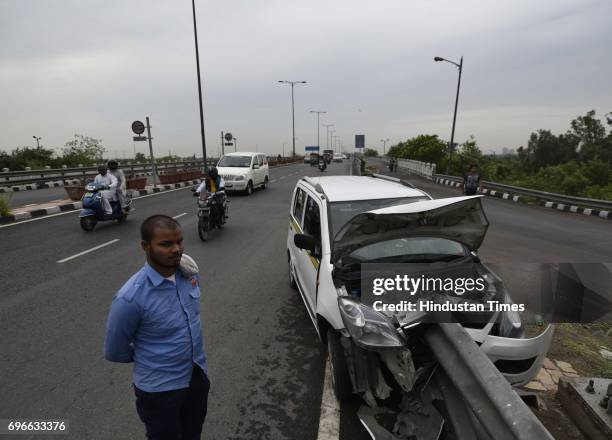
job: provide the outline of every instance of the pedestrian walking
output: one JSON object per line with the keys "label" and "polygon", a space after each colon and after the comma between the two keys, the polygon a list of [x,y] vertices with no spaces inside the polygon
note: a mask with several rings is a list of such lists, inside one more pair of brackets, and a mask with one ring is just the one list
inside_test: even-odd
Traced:
{"label": "pedestrian walking", "polygon": [[141,226],[141,246],[146,255],[146,264],[128,280],[113,298],[108,318],[105,345],[105,358],[110,362],[133,363],[133,382],[137,412],[146,429],[146,437],[150,440],[200,440],[207,409],[208,394],[210,385],[201,327],[199,278],[195,262],[183,254],[183,235],[179,223],[173,218],[162,215],[155,215],[146,219]]}

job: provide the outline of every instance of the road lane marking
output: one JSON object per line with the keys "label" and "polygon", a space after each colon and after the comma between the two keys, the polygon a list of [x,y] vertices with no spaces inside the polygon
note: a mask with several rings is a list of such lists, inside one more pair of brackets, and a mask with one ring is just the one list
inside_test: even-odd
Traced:
{"label": "road lane marking", "polygon": [[338,402],[334,395],[331,377],[331,370],[329,360],[328,356],[326,360],[324,382],[322,395],[321,408],[317,440],[339,440],[340,420],[340,407]]}
{"label": "road lane marking", "polygon": [[278,180],[274,179],[270,181],[270,183],[274,183]]}
{"label": "road lane marking", "polygon": [[61,260],[57,261],[57,263],[63,263],[79,257],[97,250],[102,248],[119,241],[121,239],[114,239],[110,241],[97,246],[69,257],[65,258]]}
{"label": "road lane marking", "polygon": [[285,176],[281,176],[279,179],[279,180],[284,179],[287,177]]}
{"label": "road lane marking", "polygon": [[172,217],[173,219],[177,219],[185,215],[187,215],[187,213],[183,212],[185,213],[182,213]]}

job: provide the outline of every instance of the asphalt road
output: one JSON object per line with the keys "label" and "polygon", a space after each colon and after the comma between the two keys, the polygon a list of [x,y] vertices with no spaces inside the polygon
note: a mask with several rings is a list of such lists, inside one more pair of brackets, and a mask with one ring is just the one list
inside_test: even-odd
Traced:
{"label": "asphalt road", "polygon": [[[136,212],[125,224],[100,223],[92,234],[79,229],[77,213],[73,212],[0,228],[0,342],[0,418],[70,418],[72,439],[144,438],[144,430],[135,412],[130,365],[111,364],[103,360],[102,351],[106,318],[113,294],[145,261],[139,248],[138,229],[141,220],[157,212],[178,217],[185,235],[186,252],[197,260],[202,274],[202,309],[205,341],[212,384],[209,411],[205,427],[206,439],[316,439],[319,417],[325,356],[298,294],[289,288],[285,253],[290,195],[296,181],[303,175],[321,175],[315,168],[300,164],[270,170],[271,186],[250,196],[231,195],[230,218],[224,231],[215,231],[207,243],[200,242],[196,230],[195,202],[187,188],[158,194],[135,200]],[[612,222],[488,198],[483,202],[491,225],[481,251],[482,259],[509,263],[567,261],[612,262]],[[356,405],[342,407],[341,439],[368,438],[354,416]],[[417,178],[413,181],[436,198],[457,195],[459,191]],[[104,248],[63,263],[57,261],[116,239]],[[326,174],[348,173],[348,161],[331,165]]]}
{"label": "asphalt road", "polygon": [[56,200],[65,200],[69,198],[64,187],[54,187],[52,188],[43,188],[35,190],[31,190],[15,191],[11,193],[4,193],[3,196],[10,196],[10,206],[14,208],[32,204],[36,204],[45,203]]}
{"label": "asphalt road", "polygon": [[[135,412],[130,365],[111,364],[103,360],[102,351],[106,317],[113,294],[143,264],[144,258],[139,246],[138,229],[141,220],[156,213],[178,216],[184,231],[186,251],[198,261],[202,276],[202,311],[211,382],[210,407],[205,427],[206,439],[314,439],[317,435],[325,357],[299,295],[289,287],[286,260],[287,217],[291,191],[299,177],[319,171],[308,166],[300,164],[271,170],[271,186],[250,196],[230,196],[230,218],[225,229],[212,234],[209,242],[201,243],[196,232],[195,202],[188,190],[184,189],[135,200],[136,212],[125,224],[107,223],[98,225],[93,233],[85,233],[79,227],[76,212],[0,229],[1,253],[0,336],[2,347],[0,354],[0,418],[19,417],[54,417],[71,419],[71,438],[80,439],[144,438],[144,430]],[[57,261],[115,239],[120,240],[92,253],[61,264]],[[336,173],[349,168],[337,166]]]}

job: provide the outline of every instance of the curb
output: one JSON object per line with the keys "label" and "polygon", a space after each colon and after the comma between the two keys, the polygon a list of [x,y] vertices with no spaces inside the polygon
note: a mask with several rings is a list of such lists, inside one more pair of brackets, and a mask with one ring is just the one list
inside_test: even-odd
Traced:
{"label": "curb", "polygon": [[[35,209],[28,212],[23,212],[6,216],[0,216],[0,224],[5,224],[44,216],[57,213],[82,209],[82,202],[78,201],[76,202],[63,204],[40,209]],[[128,190],[128,195],[131,197],[135,197],[158,193],[173,189],[186,187],[195,185],[201,183],[200,179],[195,180],[166,185],[159,185],[155,188],[150,187],[140,190]]]}
{"label": "curb", "polygon": [[[573,205],[569,205],[555,202],[541,200],[538,205],[548,208],[555,209],[559,211],[581,214],[588,216],[594,216],[606,219],[612,220],[612,212],[608,211],[581,207]],[[481,191],[482,194],[515,202],[525,203],[524,199],[521,196],[510,193],[487,189],[486,188]],[[436,183],[458,188],[462,187],[461,183],[455,182],[447,179],[435,178],[431,180]]]}
{"label": "curb", "polygon": [[[81,179],[64,179],[62,180],[45,182],[43,183],[38,183],[22,185],[4,186],[0,186],[0,193],[4,193],[24,191],[34,190],[41,189],[57,187],[62,187],[66,185],[75,185],[81,183]],[[149,173],[136,173],[133,177],[144,177],[151,174]]]}

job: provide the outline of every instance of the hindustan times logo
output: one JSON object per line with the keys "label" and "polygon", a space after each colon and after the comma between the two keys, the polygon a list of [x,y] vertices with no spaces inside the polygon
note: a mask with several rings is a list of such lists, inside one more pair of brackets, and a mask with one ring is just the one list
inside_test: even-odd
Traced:
{"label": "hindustan times logo", "polygon": [[482,278],[430,278],[423,275],[419,277],[410,277],[407,275],[396,275],[395,277],[387,278],[374,278],[372,282],[372,293],[376,296],[384,295],[390,293],[405,293],[410,295],[414,295],[421,292],[453,292],[458,295],[462,295],[471,292],[483,292],[486,288],[486,281]]}

